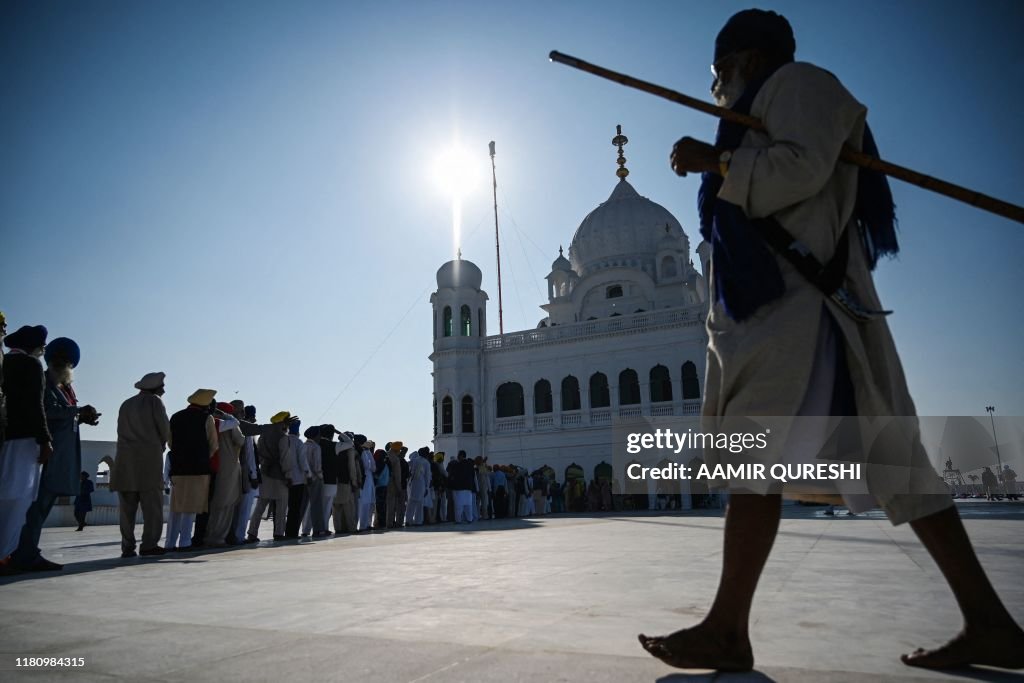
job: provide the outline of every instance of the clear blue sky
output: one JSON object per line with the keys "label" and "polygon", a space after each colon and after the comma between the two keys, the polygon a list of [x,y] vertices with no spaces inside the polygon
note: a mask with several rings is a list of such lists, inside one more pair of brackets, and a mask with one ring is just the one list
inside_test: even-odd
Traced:
{"label": "clear blue sky", "polygon": [[[684,133],[711,140],[715,123],[708,117],[547,61],[551,48],[706,98],[712,40],[725,19],[747,2],[297,2],[96,2],[3,2],[0,18],[0,299],[11,328],[44,322],[55,336],[73,336],[84,350],[76,381],[80,396],[106,413],[100,428],[85,428],[85,438],[114,439],[117,407],[143,372],[165,370],[172,412],[200,385],[255,404],[264,418],[280,409],[417,447],[431,437],[431,309],[428,301],[437,268],[452,256],[451,209],[431,178],[432,159],[456,137],[479,154],[480,173],[489,173],[487,141],[497,140],[506,331],[534,327],[543,314],[545,274],[586,213],[608,196],[615,182],[614,126],[625,127],[631,181],[640,192],[677,215],[696,247],[695,179],[678,180],[666,165],[671,144]],[[868,108],[883,157],[1024,205],[1024,138],[1021,134],[1024,2],[773,2],[795,27],[799,58],[829,68]],[[877,279],[921,414],[982,414],[989,403],[1001,414],[1024,415],[1024,322],[1022,318],[1024,227],[915,188],[894,182],[904,253],[880,266]],[[482,267],[490,299],[489,330],[498,329],[489,183],[484,182],[465,204],[463,254]]]}

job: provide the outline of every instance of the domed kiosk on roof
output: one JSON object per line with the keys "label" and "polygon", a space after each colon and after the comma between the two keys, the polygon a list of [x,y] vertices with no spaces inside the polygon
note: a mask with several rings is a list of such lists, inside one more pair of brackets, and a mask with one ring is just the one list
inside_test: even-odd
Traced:
{"label": "domed kiosk on roof", "polygon": [[479,290],[482,284],[482,273],[476,265],[470,261],[461,259],[461,251],[455,260],[448,261],[439,268],[436,275],[438,289],[466,287]]}

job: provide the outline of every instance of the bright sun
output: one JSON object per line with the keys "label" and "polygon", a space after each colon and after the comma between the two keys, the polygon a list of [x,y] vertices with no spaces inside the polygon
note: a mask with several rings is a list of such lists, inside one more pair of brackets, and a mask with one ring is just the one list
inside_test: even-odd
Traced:
{"label": "bright sun", "polygon": [[484,154],[472,155],[463,147],[456,143],[441,153],[434,166],[434,178],[440,189],[454,199],[461,199],[473,191],[480,179],[483,162],[486,158]]}

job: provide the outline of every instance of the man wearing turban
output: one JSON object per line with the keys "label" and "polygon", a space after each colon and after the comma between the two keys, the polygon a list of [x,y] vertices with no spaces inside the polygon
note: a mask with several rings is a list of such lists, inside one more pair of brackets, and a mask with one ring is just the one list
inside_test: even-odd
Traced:
{"label": "man wearing turban", "polygon": [[143,556],[164,554],[164,549],[159,544],[163,529],[163,458],[166,445],[170,438],[170,423],[163,400],[165,372],[150,372],[133,385],[139,392],[123,402],[118,412],[116,456],[110,472],[110,490],[118,493],[122,557],[136,556],[136,513],[141,505],[143,520],[143,532],[139,551]]}
{"label": "man wearing turban", "polygon": [[218,416],[216,420],[218,435],[218,469],[212,485],[209,517],[203,538],[203,543],[208,546],[223,547],[232,533],[233,515],[237,505],[243,494],[243,478],[240,465],[240,452],[245,442],[245,438],[239,428],[239,422],[234,416],[234,406],[229,403],[217,403]]}
{"label": "man wearing turban", "polygon": [[197,514],[208,512],[212,461],[218,449],[218,433],[212,409],[216,391],[209,389],[198,389],[188,399],[188,406],[170,417],[171,436],[168,443],[171,486],[170,518],[168,522],[165,546],[167,550],[175,549],[179,551],[191,548],[193,526]]}
{"label": "man wearing turban", "polygon": [[80,350],[77,343],[65,336],[51,340],[46,346],[44,356],[47,367],[44,401],[47,425],[53,441],[53,454],[43,466],[36,498],[27,510],[17,549],[12,555],[12,562],[18,569],[32,571],[62,570],[62,565],[42,558],[39,546],[43,525],[59,496],[73,496],[80,490],[81,448],[79,429],[80,424],[97,425],[100,414],[90,405],[80,406],[72,385],[73,371],[80,361]]}
{"label": "man wearing turban", "polygon": [[288,425],[293,418],[288,411],[280,411],[270,418],[274,430],[261,434],[257,446],[257,459],[259,463],[261,479],[256,503],[250,516],[246,542],[254,543],[259,541],[258,533],[263,514],[272,502],[274,506],[273,539],[284,540],[286,531],[286,520],[289,492],[286,474],[290,472],[290,460],[295,457],[290,454],[292,446],[287,434]]}
{"label": "man wearing turban", "polygon": [[288,501],[285,536],[289,539],[299,539],[301,524],[308,504],[307,491],[307,482],[311,479],[312,473],[305,455],[304,443],[300,434],[301,422],[294,421],[289,424],[287,436],[289,440],[289,447],[283,458],[283,462],[289,483]]}
{"label": "man wearing turban", "polygon": [[256,458],[256,436],[245,433],[243,427],[256,423],[256,408],[241,401],[232,401],[236,417],[240,414],[244,416],[239,421],[239,426],[245,438],[239,457],[243,487],[243,494],[235,510],[233,517],[233,530],[229,542],[235,544],[249,542],[246,536],[246,528],[260,484],[260,475]]}
{"label": "man wearing turban", "polygon": [[386,496],[386,528],[398,528],[403,526],[404,520],[404,506],[403,467],[404,459],[401,454],[403,443],[399,440],[390,443],[386,453],[386,461],[390,471]]}
{"label": "man wearing turban", "polygon": [[9,574],[17,571],[10,554],[17,547],[26,512],[36,496],[39,485],[40,464],[46,462],[52,455],[51,435],[47,426],[43,399],[46,388],[46,378],[40,359],[43,355],[48,331],[43,325],[21,327],[3,340],[9,351],[4,358],[3,392],[7,402],[7,425],[6,438],[0,449],[0,559],[0,573]]}
{"label": "man wearing turban", "polygon": [[429,447],[424,447],[413,453],[409,463],[410,476],[407,488],[408,494],[408,499],[405,518],[405,525],[410,526],[419,526],[423,524],[423,513],[424,501],[430,481],[430,464],[427,459],[430,454]]}
{"label": "man wearing turban", "polygon": [[337,493],[333,505],[333,516],[335,535],[355,532],[358,527],[358,519],[357,515],[360,486],[362,482],[360,460],[360,455],[357,451],[354,441],[355,434],[347,433],[340,433],[338,442],[333,445],[337,455]]}
{"label": "man wearing turban", "polygon": [[[909,523],[950,583],[964,617],[964,630],[945,647],[902,656],[905,664],[928,668],[950,668],[974,664],[1024,668],[1024,636],[993,589],[976,556],[945,485],[928,462],[914,417],[916,411],[870,274],[880,256],[897,253],[892,196],[885,176],[838,160],[843,145],[877,155],[866,119],[866,110],[831,73],[808,63],[795,62],[795,38],[784,16],[752,8],[732,16],[715,39],[712,92],[719,105],[761,119],[763,132],[722,119],[714,146],[686,137],[676,142],[670,161],[677,174],[703,173],[698,202],[702,237],[711,245],[711,306],[707,321],[709,340],[703,416],[706,431],[728,431],[724,426],[748,416],[902,416],[909,428],[885,446],[905,476],[899,487],[868,469],[867,495],[846,503],[878,502],[893,524]],[[754,593],[778,529],[782,497],[777,489],[767,489],[731,496],[726,516],[722,579],[709,613],[699,625],[662,637],[639,636],[644,649],[668,664],[682,668],[749,670],[754,664],[747,626]],[[709,464],[723,454],[707,452]]]}
{"label": "man wearing turban", "polygon": [[363,435],[357,434],[352,437],[355,448],[359,451],[361,475],[360,490],[358,501],[358,532],[368,531],[371,527],[372,519],[376,504],[376,489],[375,484],[376,464],[373,453],[375,443]]}

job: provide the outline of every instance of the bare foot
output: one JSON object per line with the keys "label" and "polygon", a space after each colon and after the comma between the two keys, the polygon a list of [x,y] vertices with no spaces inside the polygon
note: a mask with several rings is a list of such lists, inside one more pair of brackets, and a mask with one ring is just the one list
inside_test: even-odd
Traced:
{"label": "bare foot", "polygon": [[722,671],[750,671],[753,666],[753,657],[750,642],[746,637],[740,638],[715,630],[703,623],[692,628],[680,630],[667,636],[651,637],[641,634],[637,637],[641,644],[649,653],[671,666],[683,669],[706,669]]}
{"label": "bare foot", "polygon": [[990,666],[1008,669],[1024,669],[1024,632],[1015,623],[1005,627],[991,627],[983,629],[965,630],[941,647],[931,650],[917,649],[913,653],[901,655],[901,659],[905,665],[931,669],[948,669],[974,665]]}

